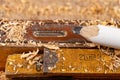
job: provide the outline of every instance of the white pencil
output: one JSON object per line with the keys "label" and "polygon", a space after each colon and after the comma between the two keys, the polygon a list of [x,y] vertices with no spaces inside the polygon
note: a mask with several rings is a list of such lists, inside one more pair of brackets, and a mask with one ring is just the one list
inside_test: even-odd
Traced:
{"label": "white pencil", "polygon": [[120,29],[116,28],[117,27],[108,26],[100,25],[96,25],[98,26],[94,26],[82,27],[80,31],[80,35],[81,35],[87,39],[88,40],[92,42],[97,43],[101,45],[107,46],[113,48],[120,49]]}

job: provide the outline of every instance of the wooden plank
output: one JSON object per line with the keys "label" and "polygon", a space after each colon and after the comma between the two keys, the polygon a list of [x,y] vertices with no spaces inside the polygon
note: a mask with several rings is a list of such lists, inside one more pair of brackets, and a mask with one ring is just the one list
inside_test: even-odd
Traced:
{"label": "wooden plank", "polygon": [[[112,70],[111,71],[108,67],[107,68],[101,60],[104,60],[108,62],[109,64],[111,60],[111,57],[103,53],[102,53],[97,49],[60,49],[56,51],[56,53],[58,56],[58,61],[53,69],[49,69],[49,70],[46,74],[46,75],[44,73],[43,68],[40,72],[36,71],[35,64],[33,65],[28,69],[24,67],[25,68],[21,67],[23,68],[18,68],[15,70],[13,70],[14,66],[9,65],[9,61],[12,60],[16,61],[12,63],[16,64],[20,63],[21,64],[25,63],[26,60],[20,58],[21,54],[17,54],[9,55],[9,57],[7,59],[6,68],[5,72],[8,77],[15,77],[28,76],[32,77],[39,76],[37,77],[43,76],[57,76],[59,75],[66,76],[64,75],[69,76],[83,76],[83,74],[86,74],[88,77],[88,75],[94,77],[98,75],[101,76],[105,76],[105,74],[110,74],[108,75],[116,76],[120,74],[120,68],[116,69],[116,71]],[[117,75],[114,75],[115,74]]]}

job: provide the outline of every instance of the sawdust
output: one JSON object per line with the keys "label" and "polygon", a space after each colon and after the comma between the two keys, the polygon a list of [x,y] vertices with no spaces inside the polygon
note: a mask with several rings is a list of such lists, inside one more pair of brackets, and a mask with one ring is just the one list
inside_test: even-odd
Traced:
{"label": "sawdust", "polygon": [[114,72],[118,69],[120,68],[120,58],[114,55],[113,57],[112,55],[110,60],[106,60],[102,59],[100,61],[102,64],[103,65],[107,68],[106,71],[110,71],[109,70]]}
{"label": "sawdust", "polygon": [[[120,50],[114,49],[113,49],[106,47],[102,46],[101,48],[100,46],[98,47],[101,52],[111,57],[109,58],[111,59],[105,60],[102,58],[101,57],[100,63],[101,61],[103,65],[109,70],[115,72],[119,67],[120,69]],[[106,69],[105,73],[107,71]]]}
{"label": "sawdust", "polygon": [[25,27],[18,26],[14,26],[13,28],[12,26],[9,32],[9,33],[6,34],[8,39],[10,39],[10,41],[17,41],[22,40],[20,41],[24,40],[23,35],[24,37],[24,33],[23,33],[25,29]]}
{"label": "sawdust", "polygon": [[35,64],[40,58],[41,60],[41,56],[40,55],[38,56],[39,49],[35,50],[37,51],[32,51],[31,53],[31,51],[27,53],[23,53],[21,56],[21,59],[25,59],[28,63],[30,67],[32,65]]}
{"label": "sawdust", "polygon": [[120,18],[120,1],[118,0],[86,0],[87,1],[81,0],[53,0],[55,1],[47,0],[14,0],[1,0],[0,5],[0,18],[15,19],[43,19],[41,20],[46,19],[70,19],[75,20],[73,19],[90,20],[110,20],[112,18],[116,20],[119,20]]}
{"label": "sawdust", "polygon": [[[7,41],[16,41],[14,42],[20,41],[24,41],[24,34],[26,33],[26,29],[29,24],[30,21],[20,21],[22,20],[16,21],[18,20],[10,21],[2,19],[1,22],[2,23],[0,29],[2,31],[6,34],[4,35],[6,39],[4,40]],[[3,35],[2,34],[2,36],[3,36]]]}

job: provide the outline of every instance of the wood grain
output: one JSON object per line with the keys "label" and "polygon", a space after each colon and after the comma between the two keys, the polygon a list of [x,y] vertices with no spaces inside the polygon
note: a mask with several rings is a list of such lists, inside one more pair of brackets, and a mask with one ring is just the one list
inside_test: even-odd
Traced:
{"label": "wood grain", "polygon": [[61,49],[55,52],[58,52],[55,54],[59,55],[59,59],[57,63],[56,62],[56,67],[51,70],[48,71],[46,75],[45,76],[43,70],[42,70],[39,72],[36,71],[35,66],[36,65],[31,66],[31,68],[30,69],[22,68],[17,68],[17,73],[16,70],[13,70],[13,66],[8,65],[10,59],[11,60],[15,60],[15,63],[14,64],[20,63],[24,63],[25,60],[24,59],[20,59],[20,54],[17,54],[9,55],[8,59],[7,57],[6,69],[5,71],[7,76],[10,77],[16,77],[27,76],[25,77],[29,76],[33,77],[37,76],[35,77],[56,76],[61,75],[66,76],[64,75],[69,76],[78,76],[78,77],[83,75],[84,73],[84,76],[88,74],[92,76],[94,74],[98,75],[105,76],[105,74],[109,75],[111,74],[115,75],[113,74],[119,74],[120,72],[120,68],[118,68],[115,72],[111,70],[110,70],[105,66],[103,64],[100,60],[103,59],[107,61],[110,61],[111,59],[111,57],[106,55],[105,54],[100,52],[99,50],[95,49]]}

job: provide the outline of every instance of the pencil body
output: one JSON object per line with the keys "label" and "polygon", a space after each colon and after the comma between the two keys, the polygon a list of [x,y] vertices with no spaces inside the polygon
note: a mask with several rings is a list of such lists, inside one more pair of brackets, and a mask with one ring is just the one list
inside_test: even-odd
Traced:
{"label": "pencil body", "polygon": [[[120,29],[113,27],[101,25],[97,25],[96,29],[97,28],[98,28],[97,35],[93,36],[95,35],[91,35],[90,37],[88,36],[84,36],[83,32],[82,35],[82,36],[86,37],[88,40],[93,42],[96,43],[106,46],[114,48],[120,49]],[[91,26],[91,30],[86,30],[86,32],[90,34],[91,33],[93,32],[94,34],[95,32],[92,28]]]}

